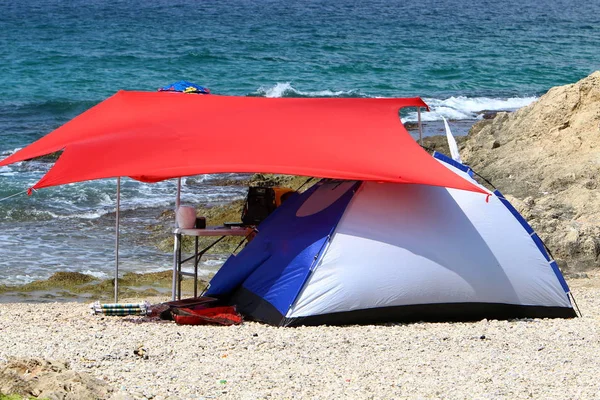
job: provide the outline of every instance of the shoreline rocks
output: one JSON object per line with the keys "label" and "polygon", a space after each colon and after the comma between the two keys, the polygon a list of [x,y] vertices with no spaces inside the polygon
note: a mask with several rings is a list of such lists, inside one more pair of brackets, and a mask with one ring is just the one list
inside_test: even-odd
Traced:
{"label": "shoreline rocks", "polygon": [[567,274],[585,271],[598,266],[600,251],[600,196],[598,192],[600,171],[600,70],[574,84],[552,88],[537,101],[513,113],[500,112],[492,119],[482,120],[473,126],[461,152],[464,161],[476,171],[491,181],[525,217],[554,254],[560,266]]}
{"label": "shoreline rocks", "polygon": [[[110,303],[114,293],[114,279],[101,280],[89,275],[76,272],[58,272],[45,280],[39,280],[23,285],[8,286],[0,285],[0,302],[28,301],[32,302],[67,301],[84,301],[99,300]],[[119,279],[119,297],[137,298],[150,297],[170,294],[172,285],[172,269],[159,272],[139,273],[123,273]],[[182,281],[182,295],[187,296],[193,294],[193,281],[188,279]],[[209,283],[199,277],[199,289],[201,290]],[[16,298],[15,294],[21,295]]]}

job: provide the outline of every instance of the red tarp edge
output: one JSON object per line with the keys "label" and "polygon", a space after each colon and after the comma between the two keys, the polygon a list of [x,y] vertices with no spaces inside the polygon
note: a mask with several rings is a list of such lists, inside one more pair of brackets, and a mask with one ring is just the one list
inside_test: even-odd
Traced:
{"label": "red tarp edge", "polygon": [[129,176],[149,183],[176,177],[210,173],[243,172],[279,173],[330,178],[426,184],[482,192],[479,188],[441,165],[415,142],[400,122],[398,111],[404,107],[428,107],[420,98],[394,99],[332,98],[279,98],[275,99],[157,92],[120,92],[75,118],[44,137],[0,162],[0,166],[54,152],[63,149],[63,153],[50,171],[35,185],[34,189],[81,181],[121,176]]}

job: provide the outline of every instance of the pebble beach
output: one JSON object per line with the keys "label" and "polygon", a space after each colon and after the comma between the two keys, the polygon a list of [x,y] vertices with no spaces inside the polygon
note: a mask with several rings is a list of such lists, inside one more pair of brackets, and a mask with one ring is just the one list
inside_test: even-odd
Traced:
{"label": "pebble beach", "polygon": [[144,317],[109,317],[90,314],[89,303],[0,304],[0,364],[13,359],[37,358],[66,361],[73,371],[90,375],[105,382],[113,399],[247,399],[286,398],[335,399],[340,398],[375,399],[418,398],[487,399],[548,398],[575,399],[600,397],[599,367],[600,341],[600,274],[590,274],[568,281],[584,317],[572,319],[530,319],[505,321],[487,320],[465,323],[424,323],[334,327],[330,326],[287,328],[278,328],[252,322],[230,327],[204,326],[179,326],[172,322],[150,320]]}
{"label": "pebble beach", "polygon": [[[487,182],[493,182],[552,250],[552,256],[565,274],[583,316],[571,319],[488,320],[456,323],[424,323],[280,328],[248,321],[238,326],[186,326],[143,316],[109,317],[90,313],[91,301],[112,302],[117,188],[117,178],[85,181],[27,193],[50,169],[59,153],[0,167],[0,400],[233,399],[600,399],[600,71],[600,32],[597,28],[600,2],[521,0],[510,5],[506,2],[446,0],[414,2],[336,0],[219,2],[215,1],[30,1],[0,3],[0,84],[0,161],[34,142],[122,90],[151,92],[182,79],[210,88],[212,95],[270,98],[424,98],[431,112],[403,111],[397,115],[414,139],[420,136],[416,121],[422,120],[425,149],[447,152],[446,119],[457,137],[462,160]],[[172,282],[173,212],[179,182],[170,180],[148,184],[125,177],[119,190],[121,302],[165,302]],[[192,206],[212,225],[238,221],[248,187],[269,176],[221,174],[183,178],[181,204]],[[222,241],[199,268],[202,279],[208,280],[239,243]],[[224,151],[223,159],[232,159],[233,149],[210,146],[220,129],[210,129],[200,111],[192,128],[207,137],[203,155]],[[131,154],[143,151],[148,121],[141,121],[116,133],[140,132],[140,146],[132,145]],[[271,145],[254,155],[257,160],[275,160],[278,149]],[[292,131],[274,115],[262,124],[281,125],[281,137]],[[250,149],[253,139],[248,130],[245,140],[230,144]],[[172,140],[171,146],[182,147],[182,140]],[[191,242],[183,242],[184,252],[191,249]],[[167,123],[165,133],[177,131]],[[121,119],[116,111],[106,118]]]}

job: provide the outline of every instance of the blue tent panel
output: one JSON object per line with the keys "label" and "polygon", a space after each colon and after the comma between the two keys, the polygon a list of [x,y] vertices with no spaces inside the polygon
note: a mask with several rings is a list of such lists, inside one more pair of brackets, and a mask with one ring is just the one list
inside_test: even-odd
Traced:
{"label": "blue tent panel", "polygon": [[[271,251],[273,244],[267,233],[271,231],[269,227],[270,221],[277,220],[277,216],[281,211],[288,207],[300,207],[295,205],[296,202],[301,202],[299,194],[293,194],[285,201],[285,207],[279,207],[265,220],[258,226],[258,231],[263,233],[257,235],[255,239],[246,245],[238,255],[231,255],[224,264],[210,281],[210,286],[206,293],[207,296],[220,297],[230,294],[237,288],[263,263],[271,256]],[[315,190],[312,189],[305,194],[311,193]]]}
{"label": "blue tent panel", "polygon": [[[314,235],[307,235],[301,238],[289,238],[287,248],[270,258],[264,263],[244,282],[243,287],[258,295],[271,304],[284,316],[300,291],[310,272],[313,263],[326,243],[328,232],[314,231]],[[323,233],[323,237],[317,239],[318,233]]]}
{"label": "blue tent panel", "polygon": [[[215,296],[220,297],[230,294],[244,282],[248,277],[253,272],[271,256],[272,243],[270,239],[261,234],[252,241],[237,255],[231,255],[215,275],[210,282],[210,286],[206,293],[207,296]],[[258,232],[269,232],[269,221],[276,220],[278,214],[284,207],[280,207],[273,212],[266,220],[262,222],[258,228]],[[285,202],[285,206],[293,206],[295,202],[299,201],[299,193],[292,193]]]}
{"label": "blue tent panel", "polygon": [[440,153],[434,150],[433,157],[448,164],[453,166],[458,169],[464,172],[468,173],[469,176],[473,177],[473,172],[470,167],[467,166],[453,159],[442,153]]}
{"label": "blue tent panel", "polygon": [[226,262],[213,278],[210,283],[210,287],[206,293],[207,296],[221,296],[230,294],[258,268],[263,263],[271,256],[269,243],[261,243],[265,246],[253,246],[247,249],[246,253],[242,257],[234,255],[230,256]]}
{"label": "blue tent panel", "polygon": [[267,218],[272,221],[266,230],[262,229],[257,237],[263,235],[264,240],[270,240],[273,244],[273,249],[278,249],[260,267],[256,269],[244,283],[242,287],[261,297],[275,307],[284,316],[308,278],[313,264],[337,225],[354,193],[358,184],[353,185],[340,197],[325,209],[310,215],[298,217],[297,212],[304,203],[316,190],[332,190],[337,187],[338,183],[324,183],[315,186],[301,196],[290,207],[286,207],[287,201],[281,209],[276,218]]}
{"label": "blue tent panel", "polygon": [[359,183],[353,184],[334,201],[319,211],[309,215],[297,216],[298,211],[311,196],[318,190],[324,191],[336,189],[340,183],[328,182],[320,182],[302,194],[290,198],[260,225],[258,235],[235,257],[228,260],[214,277],[207,295],[221,297],[241,287],[274,306],[284,316],[308,278],[311,268],[343,214]]}

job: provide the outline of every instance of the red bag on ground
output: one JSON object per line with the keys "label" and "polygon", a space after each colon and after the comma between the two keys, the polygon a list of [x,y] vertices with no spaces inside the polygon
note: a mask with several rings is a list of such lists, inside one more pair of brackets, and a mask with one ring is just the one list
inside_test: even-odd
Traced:
{"label": "red bag on ground", "polygon": [[229,326],[230,325],[237,325],[241,324],[243,320],[241,314],[239,314],[234,306],[224,306],[222,307],[217,307],[196,309],[184,308],[175,308],[171,310],[174,319],[177,324],[184,325],[199,325],[212,324]]}

